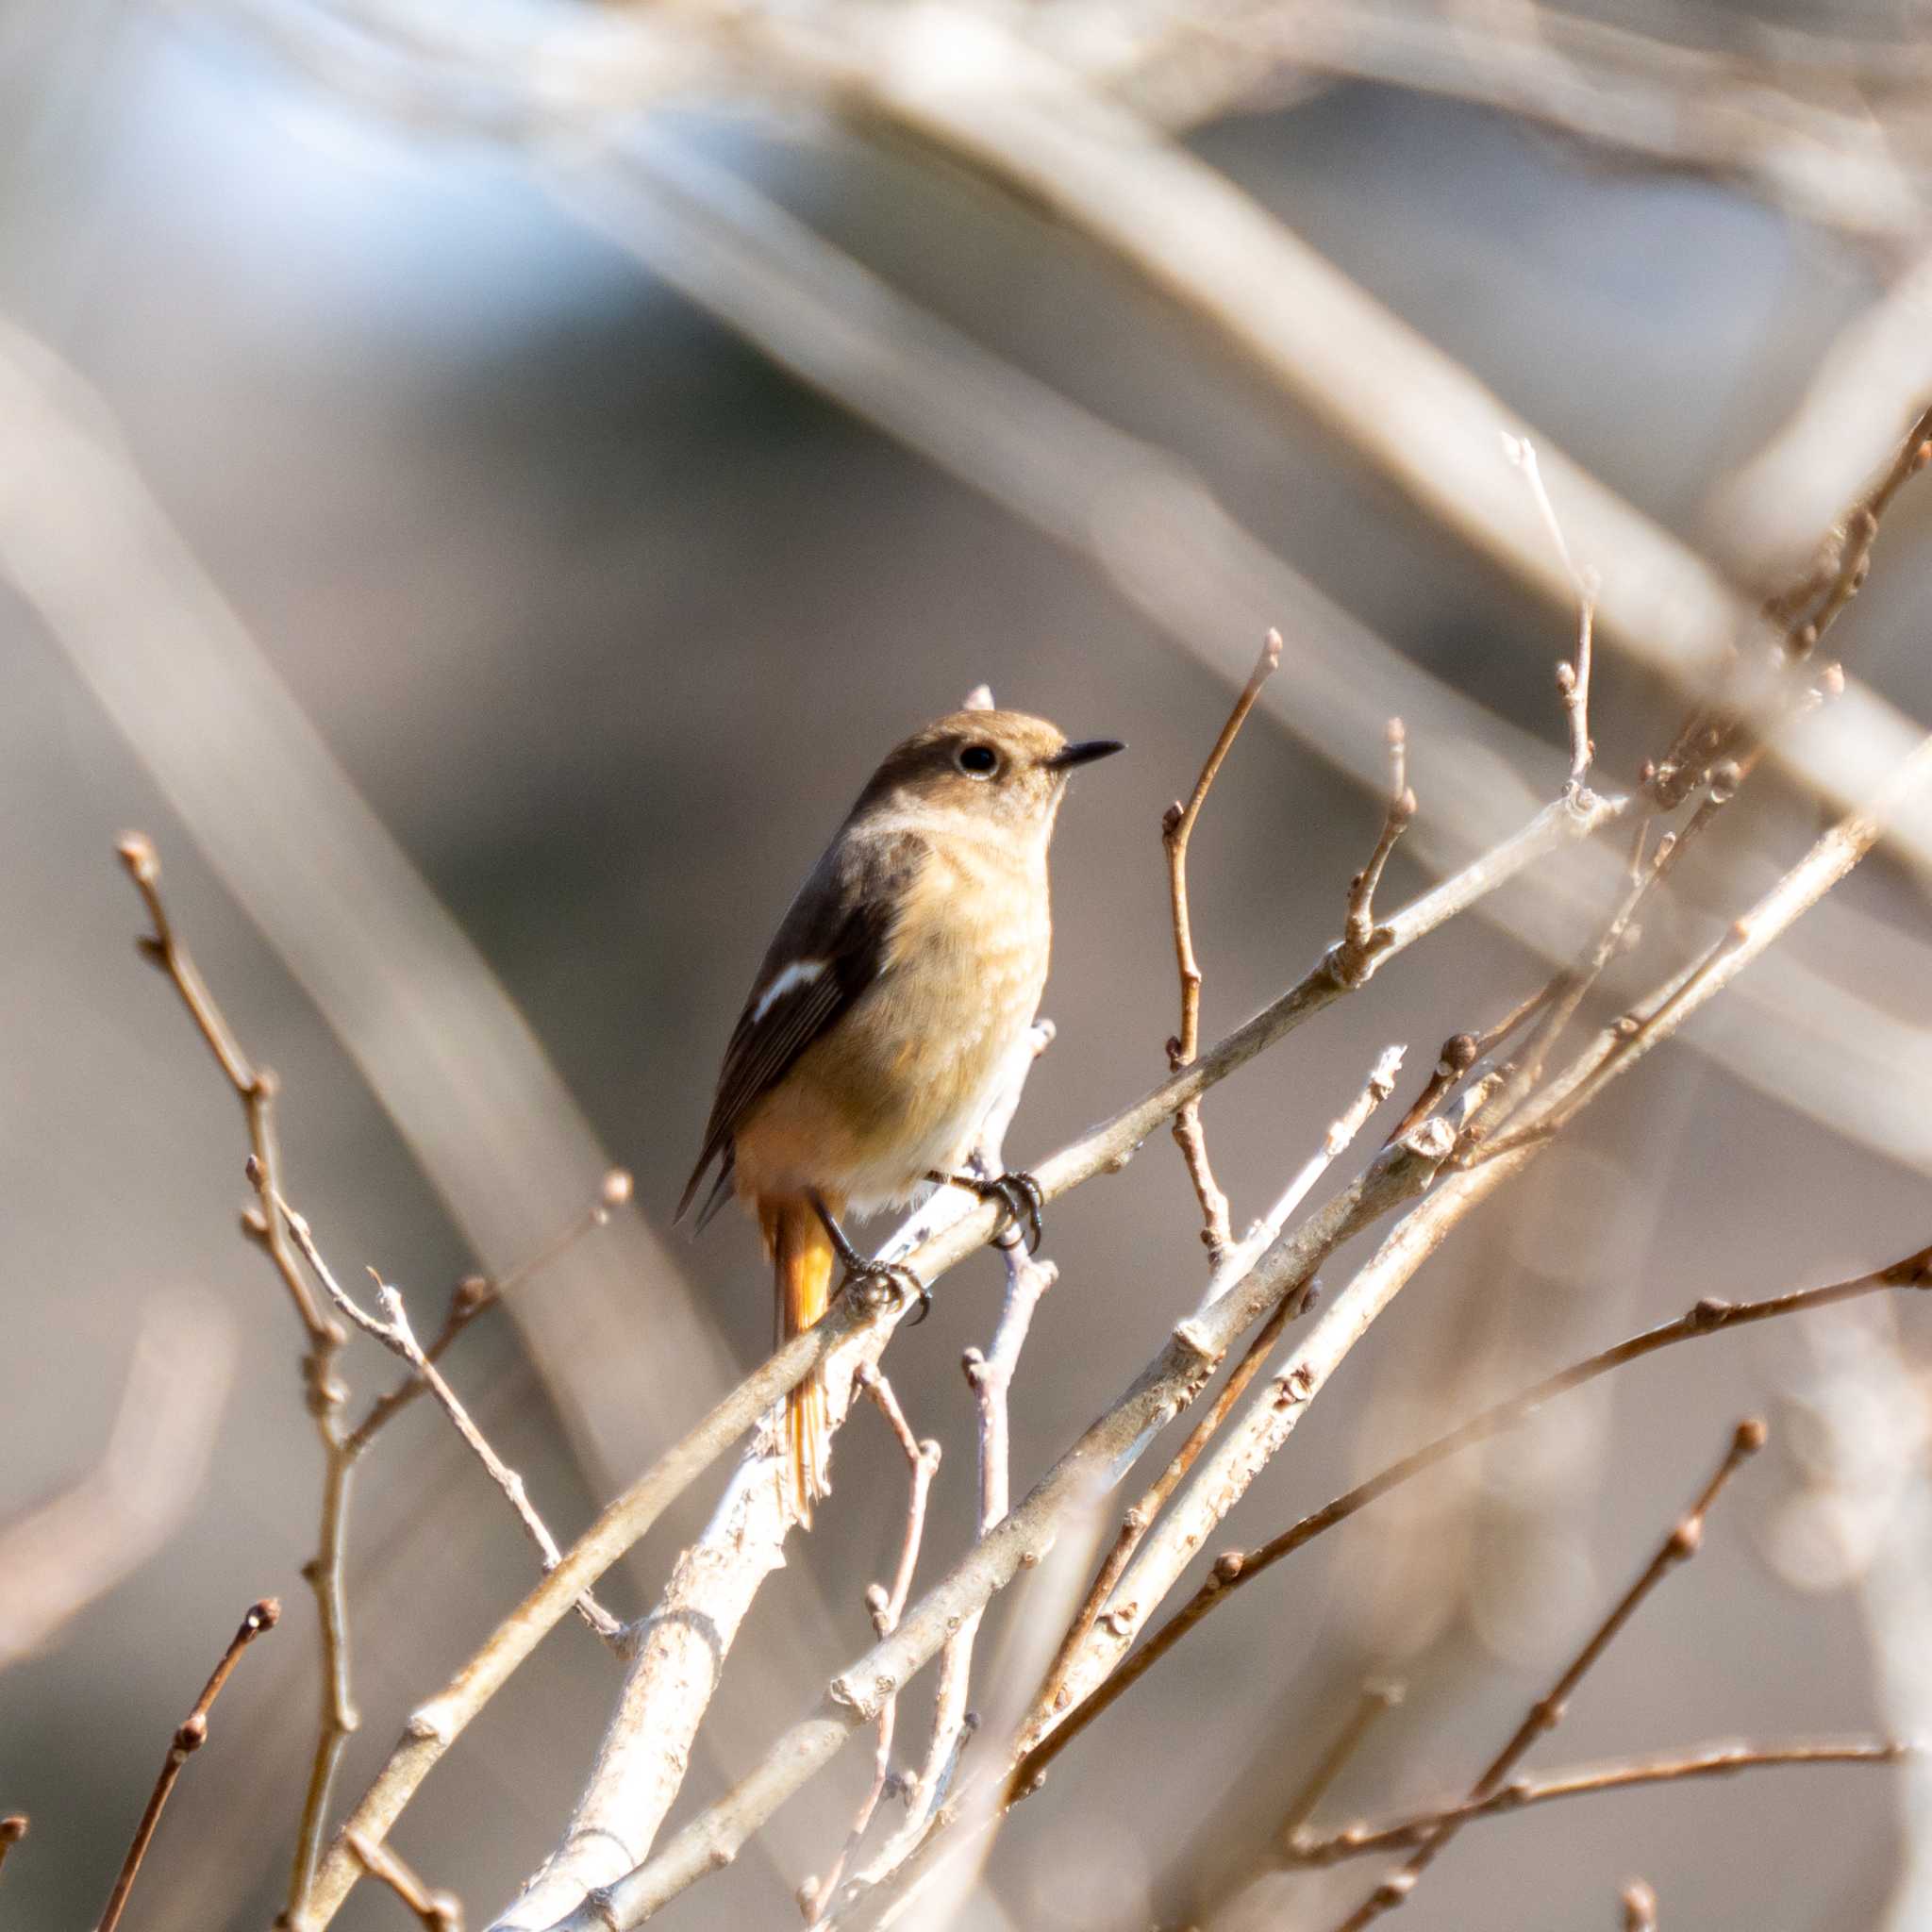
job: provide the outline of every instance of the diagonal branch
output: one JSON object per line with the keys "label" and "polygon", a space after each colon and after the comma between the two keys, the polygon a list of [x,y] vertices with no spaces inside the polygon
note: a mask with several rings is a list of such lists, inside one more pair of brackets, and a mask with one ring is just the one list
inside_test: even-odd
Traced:
{"label": "diagonal branch", "polygon": [[161,1813],[187,1760],[207,1740],[208,1713],[244,1650],[258,1636],[274,1627],[280,1616],[279,1601],[270,1596],[252,1605],[187,1717],[177,1728],[101,1918],[96,1932],[114,1932],[160,1819]]}
{"label": "diagonal branch", "polygon": [[1452,1827],[1568,1798],[1763,1769],[1830,1765],[1890,1765],[1913,1755],[1913,1746],[1894,1740],[1780,1745],[1724,1744],[1680,1754],[1622,1760],[1529,1778],[1514,1779],[1487,1792],[1382,1823],[1357,1824],[1322,1837],[1297,1837],[1288,1848],[1283,1861],[1289,1865],[1325,1866],[1358,1857],[1426,1843]]}
{"label": "diagonal branch", "polygon": [[[1686,1514],[1672,1528],[1646,1567],[1588,1637],[1544,1696],[1533,1703],[1522,1722],[1470,1789],[1471,1805],[1494,1797],[1514,1767],[1537,1740],[1561,1722],[1573,1692],[1647,1598],[1667,1575],[1695,1556],[1701,1546],[1705,1518],[1743,1463],[1761,1449],[1768,1434],[1761,1421],[1748,1420],[1737,1425],[1724,1457]],[[1424,1873],[1458,1832],[1463,1819],[1454,1811],[1428,1830],[1406,1865],[1376,1888],[1336,1932],[1356,1932],[1407,1900]]]}

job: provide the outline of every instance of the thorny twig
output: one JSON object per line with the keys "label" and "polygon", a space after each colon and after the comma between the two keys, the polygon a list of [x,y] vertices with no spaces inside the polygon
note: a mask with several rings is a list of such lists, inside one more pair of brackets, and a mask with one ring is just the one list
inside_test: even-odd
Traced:
{"label": "thorny twig", "polygon": [[[1762,1448],[1768,1433],[1762,1421],[1748,1419],[1737,1425],[1723,1459],[1691,1506],[1665,1538],[1650,1562],[1586,1640],[1545,1694],[1533,1703],[1514,1732],[1472,1786],[1468,1798],[1472,1804],[1491,1798],[1532,1745],[1561,1722],[1573,1692],[1645,1600],[1668,1574],[1696,1555],[1701,1543],[1705,1519],[1740,1467]],[[1341,1924],[1337,1932],[1356,1932],[1408,1899],[1425,1870],[1457,1835],[1461,1822],[1453,1814],[1429,1830],[1403,1868],[1383,1881]]]}
{"label": "thorny twig", "polygon": [[[876,1634],[883,1639],[895,1629],[908,1598],[923,1537],[928,1496],[941,1457],[941,1444],[935,1439],[916,1440],[891,1385],[874,1364],[865,1364],[854,1377],[878,1407],[908,1461],[909,1480],[908,1513],[897,1569],[890,1591],[875,1583],[867,1587],[866,1603]],[[883,1704],[878,1718],[874,1777],[836,1862],[823,1881],[807,1880],[800,1890],[801,1904],[809,1924],[820,1924],[867,1831],[889,1783],[897,1708],[896,1696]]]}
{"label": "thorny twig", "polygon": [[1373,901],[1388,858],[1418,810],[1416,795],[1407,783],[1406,731],[1400,718],[1391,718],[1386,730],[1391,770],[1390,794],[1377,841],[1365,867],[1351,878],[1347,898],[1343,938],[1329,953],[1329,968],[1341,983],[1350,986],[1360,984],[1380,953],[1387,949],[1393,936],[1390,926],[1376,924]]}
{"label": "thorny twig", "polygon": [[[1066,1707],[1065,1678],[1074,1657],[1107,1604],[1144,1534],[1266,1359],[1286,1324],[1307,1307],[1307,1294],[1288,1299],[1257,1334],[1218,1396],[1154,1484],[1125,1511],[1114,1543],[1062,1640],[1029,1709],[1022,1735],[1029,1740],[1038,1734],[1047,1717]],[[1379,1058],[1360,1094],[1330,1125],[1318,1151],[1300,1170],[1261,1224],[1233,1252],[1209,1287],[1208,1301],[1217,1298],[1255,1264],[1325,1169],[1344,1150],[1372,1112],[1391,1092],[1403,1050],[1392,1046]]]}
{"label": "thorny twig", "polygon": [[[296,1246],[341,1315],[400,1357],[426,1383],[458,1433],[510,1504],[541,1557],[546,1574],[562,1559],[560,1548],[529,1500],[522,1475],[504,1463],[472,1420],[451,1386],[424,1351],[413,1331],[400,1291],[370,1270],[383,1315],[370,1315],[335,1279],[316,1243],[308,1222],[278,1194],[271,1198]],[[605,1642],[623,1647],[625,1627],[586,1591],[577,1607],[581,1618]],[[265,1184],[252,1159],[249,1177],[259,1185]]]}
{"label": "thorny twig", "polygon": [[1892,1739],[1783,1745],[1722,1744],[1684,1753],[1623,1760],[1511,1781],[1479,1796],[1472,1796],[1383,1823],[1358,1823],[1320,1837],[1298,1836],[1285,1847],[1285,1864],[1324,1867],[1357,1857],[1424,1843],[1444,1830],[1557,1800],[1759,1769],[1828,1765],[1888,1765],[1912,1756],[1912,1746]]}
{"label": "thorny twig", "polygon": [[[1248,681],[1238,697],[1185,805],[1177,801],[1164,814],[1162,831],[1168,864],[1173,928],[1180,989],[1180,1027],[1167,1044],[1170,1069],[1175,1072],[1192,1062],[1198,1050],[1201,974],[1193,945],[1188,891],[1187,853],[1192,831],[1219,769],[1270,675],[1279,667],[1283,644],[1279,632],[1270,629]],[[1212,1268],[1220,1267],[1232,1241],[1228,1200],[1212,1176],[1197,1099],[1185,1104],[1174,1116],[1173,1129],[1205,1217],[1202,1236]]]}
{"label": "thorny twig", "polygon": [[390,1888],[428,1932],[464,1932],[460,1901],[449,1890],[430,1888],[389,1845],[350,1832],[345,1843],[370,1874]]}
{"label": "thorny twig", "polygon": [[97,1932],[114,1932],[159,1821],[160,1815],[188,1758],[207,1740],[208,1712],[246,1647],[259,1635],[275,1626],[280,1616],[279,1601],[270,1596],[252,1605],[187,1717],[177,1727],[98,1925]]}

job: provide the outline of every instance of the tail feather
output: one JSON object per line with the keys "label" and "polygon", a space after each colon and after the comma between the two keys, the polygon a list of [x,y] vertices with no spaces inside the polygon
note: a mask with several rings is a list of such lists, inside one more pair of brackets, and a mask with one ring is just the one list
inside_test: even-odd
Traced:
{"label": "tail feather", "polygon": [[[788,1199],[759,1203],[760,1223],[774,1261],[778,1341],[783,1343],[815,1324],[828,1307],[835,1256],[830,1239],[809,1201]],[[786,1437],[790,1454],[794,1505],[800,1524],[810,1527],[813,1503],[830,1493],[827,1474],[831,1433],[825,1388],[822,1375],[816,1372],[791,1391],[787,1398]]]}

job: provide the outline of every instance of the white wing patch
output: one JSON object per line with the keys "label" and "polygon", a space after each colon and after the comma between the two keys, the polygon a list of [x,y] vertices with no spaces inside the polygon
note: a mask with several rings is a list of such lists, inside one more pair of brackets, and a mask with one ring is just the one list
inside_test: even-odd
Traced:
{"label": "white wing patch", "polygon": [[752,1024],[761,1023],[774,1004],[795,990],[811,985],[821,977],[829,963],[824,959],[808,959],[791,962],[776,974],[758,998],[752,1014]]}

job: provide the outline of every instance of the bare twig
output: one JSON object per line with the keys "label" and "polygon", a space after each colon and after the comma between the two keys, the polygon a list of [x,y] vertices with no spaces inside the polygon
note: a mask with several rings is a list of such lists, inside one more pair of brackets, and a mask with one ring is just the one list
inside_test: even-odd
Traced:
{"label": "bare twig", "polygon": [[[608,1224],[611,1213],[632,1200],[633,1181],[628,1170],[614,1167],[606,1173],[594,1200],[552,1239],[496,1280],[477,1274],[464,1277],[453,1291],[442,1324],[424,1352],[429,1363],[437,1363],[472,1321],[557,1261],[587,1234]],[[349,1452],[359,1457],[390,1420],[429,1386],[425,1376],[413,1372],[375,1400],[348,1438]]]}
{"label": "bare twig", "polygon": [[[941,1446],[936,1439],[916,1440],[890,1384],[875,1366],[868,1364],[854,1375],[880,1409],[908,1459],[910,1479],[908,1513],[898,1566],[890,1591],[874,1583],[867,1588],[866,1602],[876,1635],[883,1640],[895,1630],[908,1600],[923,1538],[928,1494],[941,1459]],[[837,1860],[823,1881],[808,1880],[801,1888],[801,1901],[809,1924],[820,1924],[867,1831],[890,1780],[897,1706],[896,1697],[889,1697],[879,1711],[874,1777]]]}
{"label": "bare twig", "polygon": [[371,1875],[387,1885],[417,1918],[426,1932],[462,1932],[463,1917],[459,1900],[448,1890],[432,1889],[388,1845],[371,1842],[352,1833],[345,1842]]}
{"label": "bare twig", "polygon": [[[1471,1803],[1491,1799],[1531,1746],[1563,1719],[1569,1698],[1632,1616],[1666,1575],[1697,1554],[1707,1515],[1742,1463],[1763,1447],[1767,1433],[1763,1422],[1753,1419],[1739,1424],[1720,1465],[1685,1515],[1674,1524],[1649,1563],[1580,1647],[1545,1694],[1532,1705],[1513,1734],[1471,1787]],[[1458,1832],[1461,1821],[1453,1814],[1430,1827],[1406,1864],[1377,1887],[1341,1924],[1337,1932],[1356,1932],[1407,1900],[1424,1873]]]}
{"label": "bare twig", "polygon": [[258,1636],[275,1625],[281,1612],[278,1601],[271,1596],[253,1604],[185,1720],[177,1728],[101,1919],[96,1932],[114,1932],[169,1797],[187,1759],[207,1740],[208,1712],[245,1648]]}
{"label": "bare twig", "polygon": [[[1113,1545],[1059,1644],[1053,1662],[1035,1695],[1022,1734],[1030,1739],[1041,1732],[1049,1715],[1065,1707],[1064,1684],[1073,1661],[1147,1530],[1268,1357],[1284,1327],[1306,1307],[1305,1295],[1287,1299],[1255,1338],[1215,1400],[1155,1483],[1124,1513]],[[1380,1057],[1362,1092],[1329,1126],[1321,1148],[1303,1167],[1257,1229],[1231,1255],[1209,1287],[1208,1304],[1240,1279],[1275,1240],[1294,1209],[1391,1089],[1404,1049],[1392,1046]]]}
{"label": "bare twig", "polygon": [[1426,1843],[1447,1829],[1561,1799],[1761,1769],[1827,1765],[1889,1765],[1911,1756],[1913,1747],[1894,1740],[1780,1745],[1723,1744],[1684,1753],[1622,1760],[1527,1778],[1517,1778],[1488,1791],[1383,1823],[1361,1823],[1318,1838],[1299,1836],[1285,1847],[1286,1864],[1321,1867],[1366,1855]]}
{"label": "bare twig", "polygon": [[1390,795],[1376,843],[1365,867],[1352,878],[1347,897],[1343,940],[1331,955],[1331,968],[1345,984],[1357,984],[1366,978],[1378,955],[1386,951],[1395,938],[1392,927],[1376,925],[1373,900],[1390,855],[1417,812],[1417,800],[1407,781],[1405,728],[1400,718],[1391,718],[1386,729],[1391,769]]}
{"label": "bare twig", "polygon": [[[475,1424],[446,1379],[425,1353],[412,1329],[400,1291],[370,1269],[383,1316],[371,1315],[337,1282],[316,1244],[308,1223],[277,1193],[270,1201],[281,1217],[293,1242],[341,1315],[404,1360],[435,1395],[459,1435],[508,1501],[541,1558],[546,1575],[562,1560],[559,1547],[531,1503],[522,1475],[504,1463]],[[606,1642],[623,1646],[623,1625],[586,1591],[576,1606],[580,1616]],[[259,1187],[267,1184],[252,1158],[249,1176]]]}
{"label": "bare twig", "polygon": [[[890,1331],[905,1311],[876,1311],[840,1301],[824,1319],[777,1351],[719,1402],[678,1441],[608,1506],[549,1577],[508,1615],[446,1685],[418,1708],[348,1822],[351,1827],[378,1840],[454,1740],[585,1590],[641,1538],[667,1507],[788,1391],[861,1329]],[[1116,1172],[1149,1135],[1189,1099],[1208,1090],[1352,990],[1330,971],[1326,955],[1301,980],[1187,1067],[1032,1170],[1048,1202],[1102,1173]],[[1389,920],[1390,942],[1369,965],[1372,972],[1556,851],[1589,837],[1627,811],[1629,801],[1597,796],[1580,805],[1559,800],[1536,814],[1523,829],[1405,907]],[[977,1249],[999,1228],[1000,1209],[981,1204],[968,1208],[901,1257],[930,1284]],[[300,1932],[314,1932],[330,1920],[360,1874],[360,1866],[341,1844],[326,1857]]]}
{"label": "bare twig", "polygon": [[1652,1887],[1641,1878],[1627,1883],[1621,1893],[1624,1932],[1657,1932],[1658,1923],[1657,1895]]}
{"label": "bare twig", "polygon": [[321,1691],[318,1731],[291,1868],[285,1920],[295,1924],[312,1885],[334,1775],[348,1740],[358,1721],[351,1697],[348,1624],[342,1567],[353,1461],[340,1413],[349,1392],[334,1368],[347,1333],[313,1296],[286,1234],[268,1203],[282,1186],[274,1105],[279,1087],[273,1073],[249,1060],[172,925],[159,891],[160,867],[153,843],[144,834],[131,832],[119,842],[118,855],[145,904],[153,932],[139,942],[142,954],[166,973],[243,1108],[258,1193],[265,1206],[243,1216],[243,1231],[268,1254],[292,1302],[309,1343],[301,1363],[306,1398],[325,1456],[318,1552],[303,1568],[316,1598],[320,1636]]}
{"label": "bare twig", "polygon": [[[1169,807],[1161,827],[1168,862],[1172,918],[1180,990],[1180,1027],[1167,1046],[1170,1069],[1176,1071],[1191,1062],[1198,1052],[1199,1009],[1202,977],[1193,945],[1188,891],[1187,855],[1192,830],[1219,769],[1270,675],[1279,667],[1283,645],[1279,631],[1270,630],[1247,683],[1240,692],[1187,802]],[[1174,1116],[1173,1130],[1203,1210],[1203,1241],[1208,1246],[1210,1267],[1219,1268],[1232,1241],[1227,1197],[1214,1180],[1200,1119],[1200,1103],[1195,1099],[1185,1104]]]}
{"label": "bare twig", "polygon": [[1227,1597],[1319,1536],[1441,1461],[1525,1420],[1546,1403],[1621,1366],[1674,1344],[1713,1335],[1719,1330],[1807,1312],[1881,1291],[1932,1289],[1932,1246],[1885,1268],[1829,1285],[1741,1305],[1708,1297],[1676,1320],[1643,1332],[1562,1370],[1489,1409],[1374,1474],[1269,1541],[1248,1550],[1225,1552],[1198,1591],[1122,1663],[1074,1722],[1084,1727]]}

